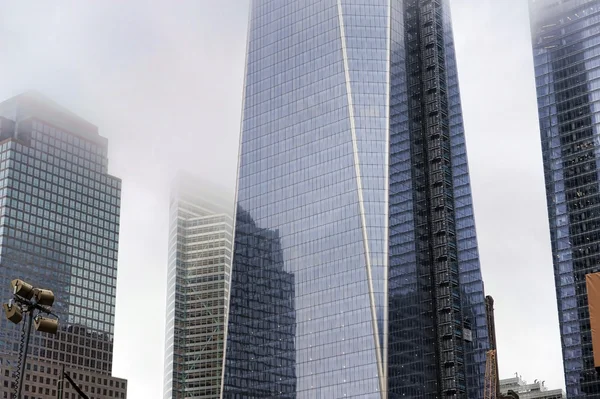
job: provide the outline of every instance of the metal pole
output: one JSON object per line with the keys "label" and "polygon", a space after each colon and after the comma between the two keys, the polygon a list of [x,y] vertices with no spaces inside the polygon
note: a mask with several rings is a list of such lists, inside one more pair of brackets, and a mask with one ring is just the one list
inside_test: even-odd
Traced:
{"label": "metal pole", "polygon": [[62,364],[60,378],[58,382],[58,395],[57,399],[63,399],[64,383],[64,375],[65,373],[64,368],[64,364]]}
{"label": "metal pole", "polygon": [[25,373],[27,357],[29,343],[30,337],[33,318],[32,312],[28,312],[28,325],[26,337],[24,346],[22,363],[17,394],[17,399],[22,399],[21,393],[22,391],[23,382],[25,378]]}
{"label": "metal pole", "polygon": [[89,397],[82,391],[81,390],[75,381],[71,378],[69,374],[65,372],[63,375],[69,381],[71,385],[76,391],[79,394],[80,398],[87,399],[89,399]]}

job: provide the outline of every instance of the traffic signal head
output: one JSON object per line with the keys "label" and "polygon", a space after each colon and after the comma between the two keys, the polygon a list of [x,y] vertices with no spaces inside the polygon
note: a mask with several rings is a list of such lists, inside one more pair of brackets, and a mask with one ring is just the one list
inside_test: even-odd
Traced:
{"label": "traffic signal head", "polygon": [[13,289],[13,293],[18,296],[29,300],[33,297],[34,293],[33,286],[19,279],[11,280],[11,285]]}
{"label": "traffic signal head", "polygon": [[7,319],[15,324],[18,324],[23,319],[22,312],[21,308],[19,306],[12,303],[7,303],[9,304],[3,304],[3,308]]}
{"label": "traffic signal head", "polygon": [[39,305],[51,307],[53,305],[54,301],[54,295],[52,291],[44,289],[40,289],[36,288],[33,290],[36,301]]}
{"label": "traffic signal head", "polygon": [[58,320],[44,317],[38,315],[34,320],[35,329],[38,331],[52,334],[56,334],[58,330]]}

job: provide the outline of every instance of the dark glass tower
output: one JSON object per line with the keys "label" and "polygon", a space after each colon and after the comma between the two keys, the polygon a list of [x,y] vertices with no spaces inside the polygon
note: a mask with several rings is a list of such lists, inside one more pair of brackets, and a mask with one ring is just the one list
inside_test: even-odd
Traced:
{"label": "dark glass tower", "polygon": [[478,257],[449,8],[447,0],[306,0],[290,2],[254,0],[251,5],[239,170],[230,309],[224,383],[225,397],[359,398],[474,398],[482,396],[485,357],[488,341],[483,288]]}
{"label": "dark glass tower", "polygon": [[[96,127],[54,103],[34,93],[27,93],[0,103],[0,298],[10,299],[10,279],[20,278],[36,286],[53,290],[56,297],[54,308],[60,318],[60,328],[56,336],[32,332],[23,395],[32,398],[56,398],[58,374],[62,365],[92,398],[126,398],[126,381],[112,377],[113,344],[121,183],[119,179],[108,174],[107,140],[99,135]],[[0,321],[0,397],[10,397],[12,377],[17,361],[22,325],[16,326],[1,316]],[[64,397],[76,394],[70,387]]]}
{"label": "dark glass tower", "polygon": [[230,379],[246,381],[245,385],[228,387],[228,396],[240,395],[242,397],[272,397],[288,398],[295,397],[296,387],[295,336],[295,299],[294,274],[285,271],[281,245],[277,231],[260,229],[243,209],[237,211],[237,238],[240,245],[236,245],[237,272],[232,278],[231,306],[232,322],[230,326],[228,343],[230,353],[235,354],[235,362],[231,362],[228,372]]}
{"label": "dark glass tower", "polygon": [[600,0],[530,0],[532,38],[541,135],[554,268],[567,392],[569,398],[600,398],[600,378],[594,367],[586,282],[586,274],[600,271],[600,215],[599,168],[600,135],[598,129],[600,111]]}

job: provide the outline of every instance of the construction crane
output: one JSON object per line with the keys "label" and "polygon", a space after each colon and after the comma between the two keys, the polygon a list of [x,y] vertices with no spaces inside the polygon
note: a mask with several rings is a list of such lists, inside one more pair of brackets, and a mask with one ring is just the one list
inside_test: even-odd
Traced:
{"label": "construction crane", "polygon": [[497,350],[493,349],[486,352],[486,367],[485,371],[484,394],[484,399],[499,399],[498,379],[497,360],[496,355],[496,351]]}
{"label": "construction crane", "polygon": [[484,399],[517,399],[520,397],[515,392],[510,391],[505,395],[501,394],[499,381],[497,353],[495,328],[494,307],[494,299],[490,296],[486,296],[485,300],[489,342],[490,342],[490,350],[486,352],[486,364],[484,386]]}

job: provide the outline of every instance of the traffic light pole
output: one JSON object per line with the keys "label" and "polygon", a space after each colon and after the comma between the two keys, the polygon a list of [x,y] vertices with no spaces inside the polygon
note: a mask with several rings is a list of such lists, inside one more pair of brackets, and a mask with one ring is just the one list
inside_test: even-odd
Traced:
{"label": "traffic light pole", "polygon": [[18,388],[16,399],[20,399],[22,398],[21,394],[22,390],[23,382],[25,378],[25,372],[27,359],[28,349],[30,339],[33,317],[33,312],[28,312],[28,325],[24,345],[22,356],[22,364],[20,365],[21,371],[20,369]]}

